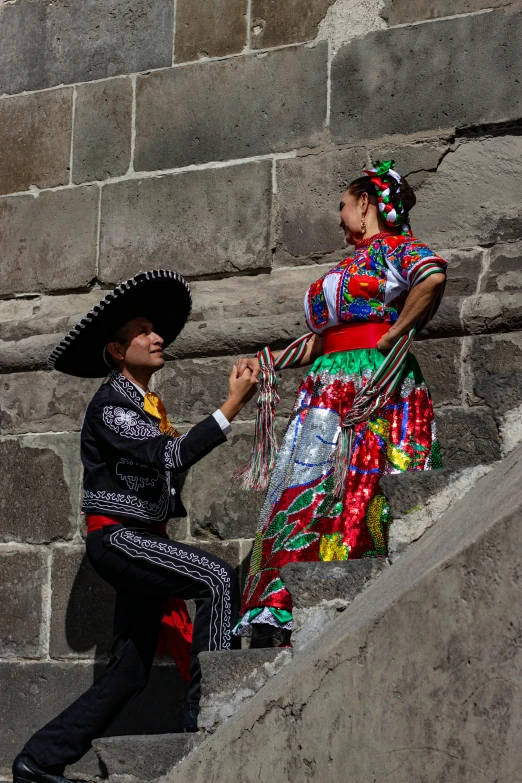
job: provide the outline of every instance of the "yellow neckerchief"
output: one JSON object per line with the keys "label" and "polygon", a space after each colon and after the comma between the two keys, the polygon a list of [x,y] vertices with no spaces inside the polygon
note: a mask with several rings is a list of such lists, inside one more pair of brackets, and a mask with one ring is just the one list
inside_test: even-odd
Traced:
{"label": "yellow neckerchief", "polygon": [[148,414],[159,420],[159,428],[162,433],[174,437],[179,437],[180,433],[169,421],[165,407],[158,395],[153,392],[147,392],[144,397],[144,411]]}

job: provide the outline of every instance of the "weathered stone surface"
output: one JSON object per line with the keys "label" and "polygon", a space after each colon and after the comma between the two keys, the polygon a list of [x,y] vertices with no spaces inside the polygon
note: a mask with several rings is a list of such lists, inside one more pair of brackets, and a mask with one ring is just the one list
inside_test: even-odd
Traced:
{"label": "weathered stone surface", "polygon": [[65,3],[46,3],[30,0],[16,3],[5,3],[1,9],[0,70],[0,92],[16,93],[26,90],[35,90],[63,83],[81,82],[154,68],[170,66],[172,57],[173,0],[139,0],[131,6],[123,0],[75,0]]}
{"label": "weathered stone surface", "polygon": [[522,332],[510,334],[474,338],[468,360],[473,377],[473,393],[480,402],[487,405],[491,410],[492,415],[498,419],[508,411],[518,407],[522,402]]}
{"label": "weathered stone surface", "polygon": [[[421,781],[425,783],[476,783],[481,779],[516,780],[522,761],[519,739],[522,721],[517,689],[513,687],[522,672],[519,639],[522,632],[520,563],[522,498],[520,478],[522,450],[518,451],[484,478],[414,546],[364,592],[327,631],[272,680],[243,710],[202,745],[193,759],[188,758],[167,777],[168,783],[214,783],[239,777],[267,783],[274,781],[274,770],[284,770],[282,780],[289,777],[301,783],[328,770],[328,783],[346,783],[348,763],[350,783]],[[384,740],[383,753],[374,750]]]}
{"label": "weathered stone surface", "polygon": [[0,553],[0,577],[2,600],[2,611],[0,615],[0,656],[5,657],[39,657],[43,655],[42,620],[43,613],[44,589],[47,584],[47,566],[45,554],[41,551],[12,551],[1,548]]}
{"label": "weathered stone surface", "polygon": [[125,174],[129,168],[131,153],[132,85],[129,78],[121,78],[90,84],[78,85],[75,106],[73,158],[73,180],[76,184]]}
{"label": "weathered stone surface", "polygon": [[497,426],[491,413],[483,409],[476,410],[448,409],[443,409],[438,410],[436,419],[439,440],[441,445],[443,466],[447,468],[458,469],[492,462],[500,458],[500,443]]}
{"label": "weathered stone surface", "polygon": [[354,251],[346,247],[343,233],[339,227],[339,202],[348,184],[359,175],[366,162],[366,152],[362,147],[358,149],[278,161],[276,165],[277,189],[276,201],[277,219],[277,243],[276,262],[285,265],[294,258],[301,261],[302,257],[339,251],[347,255]]}
{"label": "weathered stone surface", "polygon": [[519,242],[514,244],[499,245],[491,249],[491,256],[489,266],[482,286],[482,290],[487,292],[500,291],[504,292],[519,291],[522,289],[522,246]]}
{"label": "weathered stone surface", "polygon": [[101,383],[100,379],[79,379],[56,372],[20,372],[0,375],[0,428],[3,434],[17,434],[27,432],[71,431],[80,429],[82,418],[90,400]]}
{"label": "weathered stone surface", "polygon": [[[397,484],[393,484],[393,476],[382,477],[381,485],[391,504],[393,520],[389,530],[388,543],[388,558],[392,563],[413,543],[421,538],[440,518],[445,513],[474,487],[478,481],[492,469],[492,465],[481,465],[458,471],[444,470],[397,475]],[[408,482],[407,476],[419,477],[418,481]]]}
{"label": "weathered stone surface", "polygon": [[240,541],[198,541],[194,542],[194,546],[210,554],[223,560],[233,566],[238,572],[240,567]]}
{"label": "weathered stone surface", "polygon": [[79,450],[79,437],[73,434],[29,435],[0,440],[1,463],[10,469],[0,472],[0,542],[19,541],[29,543],[42,543],[54,540],[71,538],[77,527],[81,464]]}
{"label": "weathered stone surface", "polygon": [[463,331],[461,320],[461,311],[463,304],[463,298],[457,296],[445,295],[434,318],[429,323],[420,336],[421,340],[426,339],[445,338],[462,335]]}
{"label": "weathered stone surface", "polygon": [[[195,423],[216,410],[225,401],[228,391],[228,382],[233,364],[239,357],[227,357],[187,360],[169,363],[158,378],[157,389],[168,411],[172,413],[171,420],[181,423],[188,422]],[[278,373],[279,384],[278,391],[281,401],[277,408],[278,418],[289,415],[293,407],[298,387],[304,373],[303,369],[288,369]],[[252,403],[248,404],[240,413],[236,421],[255,419],[255,398]]]}
{"label": "weathered stone surface", "polygon": [[195,276],[260,269],[269,267],[269,236],[271,189],[271,165],[268,161],[224,169],[196,171],[173,176],[121,182],[103,187],[100,257],[100,273],[102,281],[115,283],[141,270],[156,267],[172,267],[184,275]]}
{"label": "weathered stone surface", "polygon": [[[521,67],[511,42],[521,35],[522,16],[497,11],[487,14],[473,15],[425,24],[378,31],[351,42],[340,50],[332,64],[331,130],[335,140],[339,142],[378,137],[384,134],[411,134],[419,131],[448,129],[519,119],[522,106],[522,98],[518,85]],[[400,61],[408,61],[407,69],[396,67]],[[474,205],[484,203],[477,197],[469,202]],[[484,187],[491,185],[486,175],[483,179]],[[458,217],[464,223],[461,212]]]}
{"label": "weathered stone surface", "polygon": [[78,293],[71,294],[63,293],[58,301],[54,295],[36,294],[29,297],[4,299],[0,300],[0,339],[7,340],[19,340],[32,335],[51,334],[55,332],[65,332],[69,324],[73,326],[78,320],[102,298],[103,294],[98,287]]}
{"label": "weathered stone surface", "polygon": [[47,290],[59,290],[86,287],[96,274],[96,259],[98,192],[96,187],[42,193],[36,198],[31,195],[0,198],[0,295]]}
{"label": "weathered stone surface", "polygon": [[445,149],[445,145],[425,143],[372,149],[368,151],[362,147],[277,161],[276,165],[277,193],[275,202],[277,214],[276,236],[277,242],[275,263],[286,266],[293,263],[303,263],[303,259],[308,259],[313,263],[315,258],[325,253],[335,253],[331,266],[335,264],[336,259],[353,253],[353,248],[346,247],[343,234],[339,227],[339,202],[344,191],[351,181],[358,177],[368,162],[368,154],[372,160],[394,158],[399,169],[414,188],[419,187],[430,171],[436,170]]}
{"label": "weathered stone surface", "polygon": [[435,405],[454,404],[459,404],[461,399],[460,355],[461,351],[461,340],[454,338],[422,341],[414,344],[412,351],[419,362],[422,371],[431,393]]}
{"label": "weathered stone surface", "polygon": [[258,49],[316,39],[319,24],[325,16],[328,9],[335,0],[312,0],[304,4],[296,0],[287,0],[287,2],[274,2],[274,0],[253,0],[251,10],[251,47]]}
{"label": "weathered stone surface", "polygon": [[465,332],[469,334],[514,331],[522,329],[522,292],[503,292],[479,294],[464,300],[462,308],[462,321]]}
{"label": "weathered stone surface", "polygon": [[[33,733],[76,699],[105,668],[105,663],[99,662],[94,668],[92,662],[81,662],[9,663],[0,661],[0,685],[3,696],[3,708],[0,714],[0,774],[10,780],[12,760]],[[108,735],[177,732],[182,730],[183,711],[186,688],[174,666],[154,666],[148,686],[138,697],[129,703],[109,728]],[[91,754],[67,770],[83,780],[91,780],[93,776],[102,772]]]}
{"label": "weathered stone surface", "polygon": [[410,472],[382,476],[380,480],[380,490],[385,494],[390,505],[393,518],[400,518],[425,505],[433,495],[443,490],[447,485],[451,477],[455,475],[455,471],[449,468],[445,468],[441,470]]}
{"label": "weathered stone surface", "polygon": [[190,498],[192,535],[196,538],[204,538],[214,537],[220,539],[250,538],[254,536],[260,509],[263,499],[263,493],[245,492],[241,489],[240,482],[232,477],[235,470],[239,468],[249,456],[253,437],[253,425],[235,425],[226,443],[217,448],[201,462],[192,468],[193,476]]}
{"label": "weathered stone surface", "polygon": [[450,16],[456,14],[465,14],[503,6],[514,5],[510,0],[388,0],[382,14],[391,26],[405,23]]}
{"label": "weathered stone surface", "polygon": [[352,561],[340,562],[292,563],[283,567],[281,574],[283,580],[292,597],[293,606],[299,609],[318,606],[323,603],[338,601],[345,607],[387,566],[385,559],[361,559]]}
{"label": "weathered stone surface", "polygon": [[52,591],[50,653],[51,658],[93,658],[106,655],[111,649],[115,591],[95,573],[86,556],[84,547],[74,547],[67,546],[54,548],[51,567],[51,587]]}
{"label": "weathered stone surface", "polygon": [[447,282],[445,292],[445,296],[470,296],[476,293],[482,269],[484,251],[474,249],[472,250],[462,250],[452,251],[436,250],[448,262],[447,273]]}
{"label": "weathered stone surface", "polygon": [[296,147],[317,145],[322,133],[326,117],[327,77],[327,43],[321,43],[312,48],[304,47],[283,49],[262,56],[252,55],[204,64],[197,64],[137,77],[135,170],[153,170],[290,150]]}
{"label": "weathered stone surface", "polygon": [[43,188],[66,184],[69,180],[69,173],[72,115],[72,89],[64,89],[17,97],[8,98],[0,101],[0,147],[3,161],[0,170],[0,194],[10,193],[28,190],[31,185]]}
{"label": "weathered stone surface", "polygon": [[93,746],[109,775],[125,775],[127,780],[149,781],[158,779],[169,772],[195,748],[203,740],[203,735],[197,733],[179,734],[146,735],[113,737],[95,740]]}
{"label": "weathered stone surface", "polygon": [[211,732],[237,711],[242,704],[253,696],[273,676],[286,664],[291,661],[292,653],[291,649],[265,649],[239,650],[199,653],[202,675],[200,713],[198,720],[198,727]]}
{"label": "weathered stone surface", "polygon": [[518,239],[521,233],[522,217],[518,195],[522,168],[522,137],[506,135],[479,141],[475,140],[462,144],[444,158],[435,174],[430,174],[418,190],[418,203],[415,209],[415,234],[435,248],[462,247]]}
{"label": "weathered stone surface", "polygon": [[217,3],[212,0],[178,0],[176,6],[176,29],[174,49],[175,62],[181,62],[195,60],[199,58],[223,56],[243,51],[246,41],[246,20],[247,4],[246,0],[227,0]]}

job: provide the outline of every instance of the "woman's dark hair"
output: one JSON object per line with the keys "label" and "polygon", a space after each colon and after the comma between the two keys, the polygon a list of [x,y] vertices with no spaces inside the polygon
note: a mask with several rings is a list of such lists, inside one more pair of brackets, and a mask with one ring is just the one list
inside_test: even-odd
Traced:
{"label": "woman's dark hair", "polygon": [[[410,210],[416,205],[416,196],[413,189],[403,177],[400,187],[392,188],[392,201],[396,207],[396,201],[401,200],[405,211],[405,222],[409,224],[409,216]],[[371,196],[377,196],[376,188],[369,176],[363,176],[356,179],[348,186],[348,191],[358,200],[364,192]],[[391,177],[390,182],[392,185],[397,182]]]}

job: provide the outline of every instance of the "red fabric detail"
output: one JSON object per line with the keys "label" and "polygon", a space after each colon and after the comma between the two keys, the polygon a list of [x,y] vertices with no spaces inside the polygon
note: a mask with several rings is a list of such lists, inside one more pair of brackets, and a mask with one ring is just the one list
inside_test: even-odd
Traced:
{"label": "red fabric detail", "polygon": [[[183,679],[189,683],[191,679],[190,670],[190,656],[192,644],[193,626],[184,600],[168,595],[163,602],[163,613],[158,640],[157,653],[158,657],[165,657],[170,654],[178,668]],[[166,531],[166,524],[151,524],[145,526],[123,517],[109,516],[87,515],[87,532],[89,533],[99,530],[108,525],[120,524],[130,527],[140,527],[154,534],[168,538]]]}
{"label": "red fabric detail", "polygon": [[348,293],[355,298],[357,297],[361,297],[365,299],[372,299],[379,293],[379,280],[375,277],[368,275],[362,275],[356,274],[351,276],[348,282]]}
{"label": "red fabric detail", "polygon": [[326,329],[323,334],[323,354],[367,348],[375,348],[380,339],[389,331],[390,327],[389,323],[368,322],[337,326]]}

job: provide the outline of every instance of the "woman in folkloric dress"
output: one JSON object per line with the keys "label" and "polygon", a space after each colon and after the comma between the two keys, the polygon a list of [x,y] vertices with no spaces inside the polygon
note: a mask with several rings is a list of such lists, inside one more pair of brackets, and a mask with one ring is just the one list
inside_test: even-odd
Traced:
{"label": "woman in folkloric dress", "polygon": [[[355,425],[342,494],[336,484],[336,459],[341,421],[349,413],[356,394],[383,364],[387,353],[413,326],[426,323],[427,314],[435,310],[444,288],[446,263],[410,233],[409,212],[416,202],[414,192],[387,161],[351,183],[342,198],[340,226],[356,251],[310,287],[305,298],[306,321],[313,334],[299,363],[302,367],[313,362],[298,390],[296,402],[270,480],[257,531],[236,634],[251,633],[257,646],[287,642],[292,625],[292,602],[279,573],[285,564],[298,561],[327,561],[386,556],[390,507],[378,489],[381,474],[439,468],[441,464],[431,397],[415,357],[406,352],[399,384],[381,407],[366,420]],[[259,359],[241,359],[238,369],[259,367]]]}

